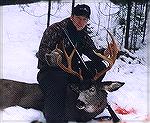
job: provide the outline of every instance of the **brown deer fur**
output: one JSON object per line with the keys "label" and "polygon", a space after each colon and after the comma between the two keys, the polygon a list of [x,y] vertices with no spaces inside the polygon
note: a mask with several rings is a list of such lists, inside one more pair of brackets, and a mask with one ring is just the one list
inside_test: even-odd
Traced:
{"label": "brown deer fur", "polygon": [[18,105],[25,108],[34,108],[38,110],[42,110],[43,108],[43,95],[40,89],[38,84],[31,84],[23,82],[16,81],[4,79],[0,79],[0,109],[3,109],[11,106],[15,106]]}

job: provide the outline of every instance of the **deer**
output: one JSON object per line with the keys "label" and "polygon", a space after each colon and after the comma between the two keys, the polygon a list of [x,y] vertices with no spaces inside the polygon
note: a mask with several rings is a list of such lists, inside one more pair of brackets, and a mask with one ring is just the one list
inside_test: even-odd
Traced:
{"label": "deer", "polygon": [[2,110],[8,107],[12,106],[16,106],[17,105],[26,108],[31,108],[42,111],[43,107],[43,105],[44,97],[38,84],[36,83],[32,83],[32,84],[24,82],[14,80],[4,79],[0,79],[0,110]]}
{"label": "deer", "polygon": [[[67,121],[86,122],[91,120],[95,118],[95,117],[103,112],[106,107],[110,112],[110,114],[114,113],[109,104],[108,103],[107,98],[108,92],[112,92],[117,90],[125,84],[124,82],[114,81],[109,81],[99,82],[97,81],[99,77],[100,77],[104,74],[111,69],[116,60],[119,49],[114,38],[112,34],[107,30],[107,31],[111,38],[111,42],[110,43],[106,42],[108,43],[108,48],[105,50],[103,55],[94,51],[93,51],[97,56],[101,58],[108,63],[107,67],[101,71],[97,72],[97,70],[94,76],[90,81],[92,84],[87,88],[82,89],[82,90],[77,86],[74,84],[70,84],[68,85],[66,91],[67,89],[65,112],[65,116],[67,120]],[[44,96],[38,84],[35,83],[33,84],[11,80],[4,79],[0,79],[0,109],[3,109],[8,107],[17,105],[22,107],[25,108],[32,108],[43,111],[44,101]],[[66,51],[64,45],[62,42],[63,50],[62,52],[56,45],[56,50],[62,54],[58,56],[57,61],[57,65],[63,70],[69,74],[73,75],[80,79],[80,81],[85,81],[82,75],[82,71],[80,68],[78,72],[72,69],[72,58],[76,50],[75,47],[70,55],[68,55]],[[66,59],[67,63],[67,67],[61,62],[62,58],[62,55],[64,55]],[[118,118],[117,116],[112,117],[115,118],[113,117]]]}

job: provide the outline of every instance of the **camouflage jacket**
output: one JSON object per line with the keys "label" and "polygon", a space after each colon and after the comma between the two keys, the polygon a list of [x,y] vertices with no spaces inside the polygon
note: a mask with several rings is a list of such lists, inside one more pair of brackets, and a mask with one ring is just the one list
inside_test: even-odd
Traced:
{"label": "camouflage jacket", "polygon": [[[78,31],[77,31],[75,27],[70,19],[71,18],[67,18],[59,22],[55,23],[48,27],[45,31],[41,40],[40,47],[39,45],[39,50],[37,54],[38,60],[38,68],[40,69],[44,67],[49,67],[45,59],[45,55],[46,53],[50,53],[55,49],[56,45],[63,41],[67,52],[70,53],[73,49],[73,48],[69,42],[67,37],[63,30],[64,29],[66,29],[68,33],[70,38],[76,47],[80,55],[84,54],[85,55],[90,59],[96,61],[102,60],[96,56],[93,51],[94,50],[98,51],[98,50],[95,46],[92,40],[88,34],[86,30]],[[72,64],[77,64],[79,60],[78,59],[77,55],[78,54],[74,55],[73,62]],[[61,49],[61,45],[59,48]]]}

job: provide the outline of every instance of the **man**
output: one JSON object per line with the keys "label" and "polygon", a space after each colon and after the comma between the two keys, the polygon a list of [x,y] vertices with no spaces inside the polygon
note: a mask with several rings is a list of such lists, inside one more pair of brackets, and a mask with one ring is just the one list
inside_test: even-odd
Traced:
{"label": "man", "polygon": [[[79,68],[84,69],[83,71],[84,77],[89,80],[92,76],[91,72],[92,73],[95,72],[95,68],[99,69],[100,70],[106,67],[103,63],[101,59],[94,54],[93,50],[98,51],[95,46],[92,40],[88,34],[87,28],[87,24],[90,17],[91,12],[90,7],[84,4],[80,5],[78,5],[73,9],[71,17],[65,19],[60,22],[55,23],[48,27],[45,31],[42,38],[37,55],[38,59],[38,67],[40,70],[37,76],[37,79],[42,90],[45,96],[44,113],[47,123],[65,123],[65,108],[66,88],[67,84],[72,82],[76,82],[75,80],[76,78],[72,76],[65,72],[57,65],[56,60],[60,53],[55,50],[57,43],[58,47],[62,50],[61,44],[63,42],[66,50],[69,55],[72,52],[73,48],[67,36],[68,35],[72,42],[76,47],[77,50],[80,55],[84,54],[89,57],[92,61],[87,63],[88,69],[88,71],[85,67],[77,54],[78,53],[74,54],[72,62],[73,69],[78,70]],[[76,84],[81,88],[87,86],[89,85],[85,83],[80,83],[79,80]],[[65,64],[67,63],[66,62],[63,57],[61,61]],[[98,80],[101,81],[102,77]]]}

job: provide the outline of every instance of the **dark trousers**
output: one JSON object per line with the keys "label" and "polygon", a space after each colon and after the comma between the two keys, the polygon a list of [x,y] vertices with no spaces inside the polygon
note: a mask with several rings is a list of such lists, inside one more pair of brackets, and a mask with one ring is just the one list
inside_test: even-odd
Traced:
{"label": "dark trousers", "polygon": [[67,74],[65,72],[58,68],[49,68],[46,70],[40,70],[37,76],[37,79],[41,88],[42,92],[43,92],[45,97],[44,108],[44,113],[47,123],[56,123],[54,122],[61,123],[64,119],[65,98],[67,79]]}

